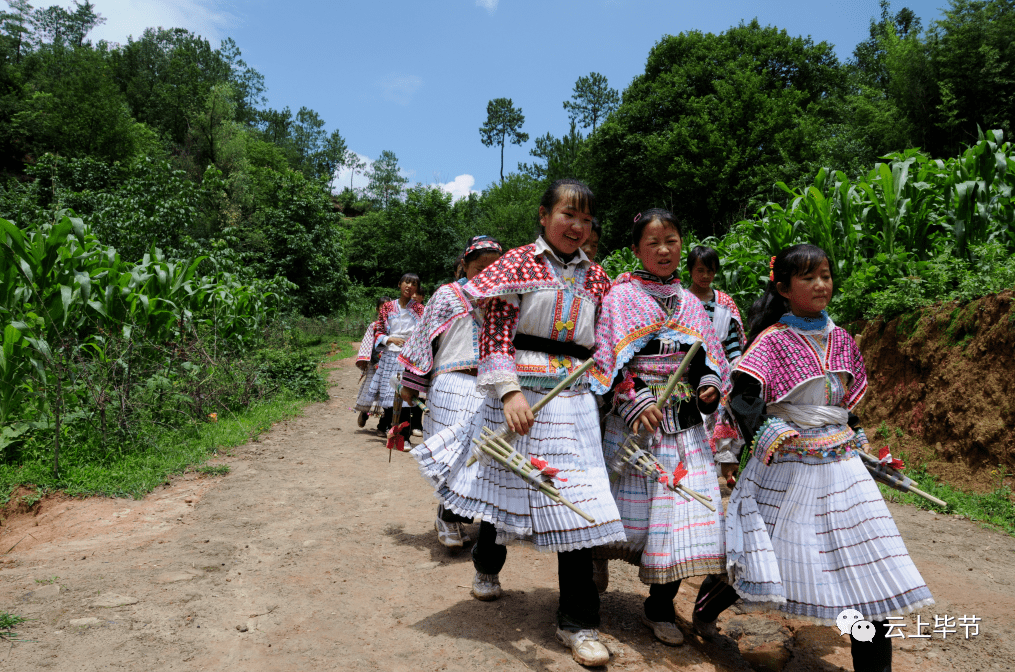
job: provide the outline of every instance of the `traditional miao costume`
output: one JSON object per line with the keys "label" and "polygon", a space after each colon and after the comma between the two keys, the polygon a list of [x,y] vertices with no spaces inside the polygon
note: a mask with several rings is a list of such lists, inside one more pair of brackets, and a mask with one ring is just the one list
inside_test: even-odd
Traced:
{"label": "traditional miao costume", "polygon": [[[495,462],[484,459],[451,474],[438,491],[444,505],[462,516],[482,519],[479,538],[472,551],[478,574],[497,576],[506,558],[506,542],[527,541],[542,551],[557,551],[560,598],[558,625],[563,628],[596,628],[599,622],[599,596],[592,578],[591,547],[626,539],[612,495],[601,449],[597,405],[586,379],[555,397],[541,410],[528,434],[517,439],[513,447],[526,458],[539,458],[560,471],[554,483],[562,495],[596,520],[592,524],[564,506],[553,501]],[[610,282],[604,271],[579,251],[568,261],[562,261],[540,236],[536,243],[511,250],[465,285],[465,293],[484,303],[485,317],[479,337],[478,390],[488,395],[472,429],[476,439],[483,424],[494,430],[504,423],[502,396],[519,389],[531,406],[593,353],[595,318]]]}
{"label": "traditional miao costume", "polygon": [[363,381],[360,385],[354,411],[374,415],[380,415],[383,411],[379,403],[379,397],[371,392],[372,381],[377,371],[378,354],[375,348],[375,323],[371,323],[366,330],[360,344],[355,364],[364,371]]}
{"label": "traditional miao costume", "polygon": [[748,607],[775,608],[795,617],[831,626],[843,609],[856,609],[878,626],[874,643],[853,641],[854,669],[890,670],[891,646],[882,623],[888,616],[901,616],[934,602],[929,589],[909,556],[904,543],[877,486],[855,451],[869,447],[862,429],[853,429],[857,419],[850,415],[868,388],[863,358],[851,336],[823,313],[821,318],[807,319],[788,314],[757,337],[735,367],[731,408],[745,437],[753,437],[752,455],[731,496],[727,512],[727,564],[730,580]]}
{"label": "traditional miao costume", "polygon": [[[371,381],[370,394],[376,396],[384,414],[379,429],[387,430],[391,423],[399,420],[392,421],[391,416],[394,398],[394,389],[390,384],[390,378],[395,374],[401,372],[402,367],[398,362],[398,357],[401,347],[388,342],[389,338],[402,338],[407,339],[422,317],[424,309],[422,304],[411,298],[403,309],[396,298],[382,305],[375,327],[375,346],[382,351],[376,373]],[[403,409],[404,416],[408,409]]]}
{"label": "traditional miao costume", "polygon": [[[727,360],[732,367],[742,354],[742,347],[746,344],[745,331],[738,306],[729,295],[712,287],[713,297],[710,301],[702,302],[703,307],[711,320],[715,333],[722,343]],[[709,434],[716,457],[717,464],[738,462],[738,456],[743,443],[733,425],[733,421],[721,410],[706,417],[706,430]]]}
{"label": "traditional miao costume", "polygon": [[[486,396],[476,390],[476,380],[479,355],[478,344],[480,316],[463,291],[466,279],[439,287],[427,304],[419,327],[415,329],[399,355],[399,361],[405,368],[401,385],[427,395],[429,411],[423,419],[424,442],[412,448],[410,452],[419,463],[422,474],[437,489],[443,485],[451,471],[460,469],[471,453],[470,444],[474,420]],[[467,539],[458,527],[456,543],[448,543],[448,526],[472,521],[440,507],[435,524],[443,544],[458,547]],[[483,249],[499,252],[501,246],[497,246]]]}
{"label": "traditional miao costume", "polygon": [[703,308],[709,317],[716,335],[722,343],[727,359],[732,365],[742,354],[742,347],[746,343],[745,332],[739,309],[731,297],[718,289],[712,288],[713,294],[712,300],[702,303]]}
{"label": "traditional miao costume", "polygon": [[685,499],[658,481],[627,467],[611,487],[624,524],[627,542],[595,548],[596,558],[624,559],[639,566],[640,579],[651,586],[644,613],[651,622],[672,623],[675,619],[673,600],[683,578],[724,572],[726,557],[720,492],[715,474],[714,458],[701,415],[715,412],[720,400],[707,405],[697,399],[697,391],[713,385],[722,397],[730,391],[730,370],[722,347],[699,300],[681,288],[679,277],[663,280],[642,270],[619,276],[605,299],[597,328],[596,368],[592,390],[605,395],[613,387],[613,411],[607,416],[603,448],[607,464],[619,466],[617,451],[631,435],[631,426],[645,410],[657,402],[657,398],[695,340],[704,344],[689,365],[676,394],[663,405],[663,419],[650,451],[670,476],[681,463],[688,473],[679,483],[710,497],[717,506],[714,512],[692,498]]}

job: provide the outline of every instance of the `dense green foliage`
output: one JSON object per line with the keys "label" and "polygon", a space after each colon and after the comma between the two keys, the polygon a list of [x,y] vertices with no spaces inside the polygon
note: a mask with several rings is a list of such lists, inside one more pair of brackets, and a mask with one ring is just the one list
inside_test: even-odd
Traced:
{"label": "dense green foliage", "polygon": [[[887,162],[879,163],[861,180],[853,181],[842,171],[819,170],[811,184],[797,190],[781,182],[775,185],[789,197],[785,205],[773,202],[763,206],[753,218],[741,221],[724,236],[704,239],[720,253],[722,267],[714,282],[745,308],[761,293],[768,279],[768,260],[789,245],[806,242],[820,246],[829,254],[837,288],[830,309],[839,321],[882,315],[888,316],[943,299],[969,299],[1015,285],[1015,152],[1000,130],[991,131],[957,157],[934,161],[914,151],[891,155]],[[637,262],[627,250],[615,252],[603,265],[614,274],[632,267]],[[693,237],[685,241],[685,248],[694,244]]]}

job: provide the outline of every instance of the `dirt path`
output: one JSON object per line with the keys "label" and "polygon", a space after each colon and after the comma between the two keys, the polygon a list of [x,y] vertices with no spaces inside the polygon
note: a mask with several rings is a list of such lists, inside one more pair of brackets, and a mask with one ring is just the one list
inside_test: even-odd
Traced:
{"label": "dirt path", "polygon": [[[395,454],[389,465],[382,438],[356,428],[352,406],[358,371],[345,361],[331,371],[332,400],[308,407],[303,418],[276,426],[259,441],[232,451],[230,475],[218,479],[182,477],[143,500],[47,500],[30,513],[12,517],[0,526],[0,553],[21,542],[0,559],[0,608],[34,619],[18,628],[31,641],[0,649],[0,670],[380,670],[400,672],[475,670],[581,670],[553,638],[556,585],[555,557],[513,546],[501,578],[507,594],[497,602],[481,603],[468,596],[473,572],[467,551],[452,556],[437,543],[433,529],[434,499],[409,455]],[[1002,670],[1015,668],[1015,539],[956,518],[891,505],[913,557],[933,591],[938,605],[920,614],[926,624],[937,616],[979,616],[979,635],[966,640],[961,627],[944,639],[895,639],[895,672]],[[647,591],[629,565],[612,563],[610,588],[603,598],[603,637],[614,654],[611,669],[745,670],[788,656],[785,671],[851,669],[848,641],[834,630],[771,616],[726,614],[719,620],[724,635],[711,645],[691,636],[682,648],[658,646],[637,619]],[[691,580],[678,595],[677,612],[687,618],[699,581]],[[914,635],[916,614],[902,620]]]}

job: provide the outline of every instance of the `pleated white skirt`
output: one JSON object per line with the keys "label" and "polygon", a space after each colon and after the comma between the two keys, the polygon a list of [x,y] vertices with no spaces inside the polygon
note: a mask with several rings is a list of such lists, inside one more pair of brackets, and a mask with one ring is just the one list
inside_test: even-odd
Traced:
{"label": "pleated white skirt", "polygon": [[[672,434],[663,433],[652,453],[670,475],[681,461],[688,473],[680,483],[711,498],[716,507],[715,513],[693,498],[685,499],[656,480],[647,478],[633,469],[626,468],[619,479],[615,478],[611,488],[619,510],[627,538],[626,543],[597,548],[594,555],[602,558],[623,559],[639,566],[639,577],[645,584],[667,583],[689,577],[724,572],[726,559],[721,494],[715,472],[713,456],[703,424]],[[608,464],[630,433],[624,421],[615,414],[607,418],[604,452]]]}
{"label": "pleated white skirt", "polygon": [[461,469],[471,453],[471,437],[474,430],[473,426],[478,420],[478,414],[486,398],[476,390],[476,377],[461,373],[451,372],[439,375],[433,380],[429,393],[428,405],[429,411],[423,419],[424,442],[413,447],[409,452],[418,462],[421,473],[436,489],[443,485],[451,472]]}
{"label": "pleated white skirt", "polygon": [[381,354],[376,373],[371,381],[370,392],[377,400],[378,405],[383,409],[393,408],[394,391],[389,382],[392,375],[404,369],[398,362],[398,351],[383,350]]}
{"label": "pleated white skirt", "polygon": [[901,616],[934,602],[929,590],[910,557],[881,494],[859,457],[840,460],[777,454],[767,467],[752,457],[734,489],[726,513],[727,570],[731,581],[747,607],[775,608],[804,619],[831,626],[842,609],[857,609],[869,620],[884,620],[889,616]]}
{"label": "pleated white skirt", "polygon": [[[541,551],[567,551],[624,541],[625,535],[616,505],[611,494],[601,446],[596,403],[590,392],[565,391],[553,399],[538,415],[529,433],[515,442],[514,449],[527,458],[535,457],[560,470],[559,476],[567,481],[554,479],[554,485],[564,497],[595,519],[592,524],[560,503],[556,503],[497,463],[484,464],[480,461],[452,472],[437,493],[447,508],[462,516],[482,519],[497,527],[497,543],[524,542],[532,544]],[[487,398],[471,427],[471,435],[477,438],[483,425],[495,430],[504,423],[503,408],[500,399]],[[531,406],[543,396],[542,392],[523,389],[525,397]]]}
{"label": "pleated white skirt", "polygon": [[379,404],[379,400],[376,394],[371,391],[372,382],[377,372],[377,366],[373,364],[368,364],[364,378],[359,388],[357,399],[354,409],[358,412],[363,412],[376,415],[380,415],[383,411]]}

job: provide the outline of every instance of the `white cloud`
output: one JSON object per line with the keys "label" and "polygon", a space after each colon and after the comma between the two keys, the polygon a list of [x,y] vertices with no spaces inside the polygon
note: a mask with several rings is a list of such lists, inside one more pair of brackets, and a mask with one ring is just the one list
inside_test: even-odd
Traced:
{"label": "white cloud", "polygon": [[366,164],[362,171],[357,171],[353,176],[349,168],[343,167],[337,171],[333,189],[336,193],[341,191],[350,185],[350,178],[353,189],[358,190],[365,189],[369,182],[367,174],[371,168],[373,161],[368,157],[353,151],[358,160]]}
{"label": "white cloud", "polygon": [[455,200],[468,197],[472,193],[480,193],[472,188],[475,184],[475,179],[472,175],[464,174],[456,177],[452,182],[444,183],[439,185],[442,190],[451,194]]}
{"label": "white cloud", "polygon": [[499,1],[500,0],[476,0],[476,6],[482,7],[486,9],[491,15],[496,11]]}
{"label": "white cloud", "polygon": [[407,105],[410,101],[412,97],[423,85],[423,80],[417,76],[409,75],[400,75],[394,74],[379,83],[383,93],[383,97],[387,100],[402,105]]}
{"label": "white cloud", "polygon": [[[129,35],[139,39],[146,28],[170,28],[179,27],[187,29],[209,40],[213,48],[217,48],[221,39],[228,36],[227,29],[236,23],[237,17],[224,9],[225,0],[174,0],[170,3],[163,0],[94,0],[95,11],[107,20],[89,33],[88,37],[93,43],[103,39],[109,42],[125,44]],[[58,4],[65,7],[73,5],[71,0],[43,0],[31,3],[38,9]]]}

